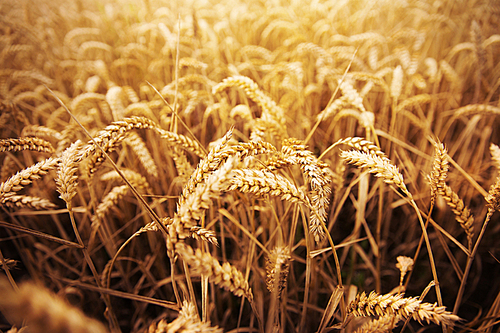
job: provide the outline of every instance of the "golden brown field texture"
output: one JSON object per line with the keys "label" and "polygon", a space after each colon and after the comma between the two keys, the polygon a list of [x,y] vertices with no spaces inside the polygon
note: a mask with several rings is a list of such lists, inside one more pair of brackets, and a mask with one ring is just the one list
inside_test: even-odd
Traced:
{"label": "golden brown field texture", "polygon": [[0,8],[0,332],[266,332],[500,332],[500,121],[500,3],[496,0],[254,0],[87,0],[2,0]]}

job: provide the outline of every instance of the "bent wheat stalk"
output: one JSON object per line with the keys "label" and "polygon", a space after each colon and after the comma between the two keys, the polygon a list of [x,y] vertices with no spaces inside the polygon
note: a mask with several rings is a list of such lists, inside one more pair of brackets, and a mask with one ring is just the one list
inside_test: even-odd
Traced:
{"label": "bent wheat stalk", "polygon": [[411,194],[408,190],[403,180],[403,176],[399,172],[398,168],[392,164],[388,158],[357,151],[342,151],[340,155],[343,158],[349,163],[354,164],[382,179],[386,183],[396,185],[406,196],[406,198],[416,212],[419,220],[426,245],[428,251],[429,259],[434,281],[436,284],[436,292],[439,306],[442,306],[442,298],[432,249],[425,225],[419,210]]}

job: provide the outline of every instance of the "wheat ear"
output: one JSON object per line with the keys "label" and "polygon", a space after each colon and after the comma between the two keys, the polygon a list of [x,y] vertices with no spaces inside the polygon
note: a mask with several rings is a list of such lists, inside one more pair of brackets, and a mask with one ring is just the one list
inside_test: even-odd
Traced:
{"label": "wheat ear", "polygon": [[122,120],[114,122],[101,131],[98,136],[88,143],[88,147],[85,152],[85,155],[90,157],[88,164],[88,171],[89,175],[92,175],[100,164],[105,160],[105,156],[103,152],[94,145],[97,144],[107,153],[113,150],[117,144],[121,142],[125,138],[125,134],[134,129],[153,129],[157,126],[154,122],[146,118],[140,117],[132,117],[130,118],[126,118]]}
{"label": "wheat ear", "polygon": [[47,174],[50,170],[56,167],[60,160],[59,158],[50,157],[18,172],[0,185],[0,200],[3,204],[5,201],[9,201],[9,197],[14,196],[16,192],[21,190],[25,186],[29,185],[33,180],[40,179],[43,175]]}
{"label": "wheat ear", "polygon": [[341,151],[340,157],[344,159],[349,163],[353,164],[372,173],[377,177],[382,178],[384,182],[395,185],[405,193],[410,198],[412,198],[411,194],[406,187],[402,176],[397,167],[392,164],[388,158],[376,155],[358,151]]}
{"label": "wheat ear", "polygon": [[232,135],[232,127],[221,139],[221,141],[211,149],[207,156],[200,162],[194,172],[190,177],[187,183],[184,187],[182,192],[182,196],[180,200],[181,204],[189,194],[193,192],[197,184],[201,182],[206,177],[207,177],[223,163],[221,152],[227,145]]}
{"label": "wheat ear", "polygon": [[231,292],[237,296],[245,296],[249,301],[253,301],[253,295],[248,283],[244,278],[243,274],[233,266],[226,262],[222,265],[208,252],[203,252],[199,249],[194,250],[188,245],[182,242],[178,242],[175,246],[175,252],[190,266],[194,273],[207,276],[217,285]]}
{"label": "wheat ear", "polygon": [[269,97],[261,91],[256,83],[248,77],[242,76],[234,76],[225,79],[220,83],[214,86],[212,90],[213,94],[219,93],[223,90],[230,87],[238,87],[244,90],[248,97],[256,103],[262,108],[262,114],[260,119],[262,120],[265,128],[270,128],[275,130],[278,137],[286,137],[286,128],[285,124],[286,116],[284,110],[280,107]]}
{"label": "wheat ear", "polygon": [[492,159],[494,162],[494,164],[498,171],[499,169],[500,171],[500,147],[499,147],[495,144],[491,143],[490,147],[490,151],[492,158]]}
{"label": "wheat ear", "polygon": [[43,210],[52,209],[56,207],[56,205],[46,199],[37,197],[22,195],[11,195],[2,199],[1,203],[7,207],[18,208],[31,208],[39,210]]}
{"label": "wheat ear", "polygon": [[158,177],[158,170],[157,166],[148,149],[145,143],[141,137],[137,133],[133,132],[126,137],[125,141],[135,153],[139,159],[145,170],[151,175],[156,178]]}
{"label": "wheat ear", "polygon": [[51,143],[40,138],[25,137],[23,138],[18,138],[0,139],[0,152],[15,151],[29,150],[48,153],[54,153],[55,151]]}
{"label": "wheat ear", "polygon": [[74,307],[59,297],[50,292],[46,288],[27,282],[21,284],[18,291],[12,289],[6,279],[1,278],[0,281],[0,307],[4,315],[11,321],[20,326],[25,320],[29,328],[29,332],[40,333],[50,332],[57,333],[71,332],[78,333],[101,333],[108,332],[103,325],[95,320],[87,317],[78,309]]}
{"label": "wheat ear", "polygon": [[292,202],[298,202],[306,204],[312,209],[308,198],[305,193],[295,186],[287,179],[282,176],[266,170],[244,169],[235,169],[233,172],[233,176],[230,181],[230,185],[229,190],[238,190],[244,193],[249,193],[260,196],[265,196],[269,195],[281,197],[282,200],[286,200]]}
{"label": "wheat ear", "polygon": [[445,184],[445,179],[447,175],[448,169],[448,158],[447,151],[443,144],[439,142],[435,142],[435,151],[432,171],[428,177],[430,185],[431,191],[431,205],[434,204],[437,193],[444,188]]}
{"label": "wheat ear", "polygon": [[355,333],[371,333],[375,332],[380,333],[387,333],[391,332],[397,325],[401,318],[393,315],[385,315],[372,320],[365,324],[355,331]]}
{"label": "wheat ear", "polygon": [[62,153],[61,158],[61,162],[59,166],[57,171],[56,182],[58,189],[57,189],[60,194],[60,198],[69,203],[76,194],[77,189],[78,185],[76,173],[78,170],[78,163],[82,157],[80,151],[83,143],[79,140],[74,143]]}
{"label": "wheat ear", "polygon": [[312,191],[312,204],[314,208],[314,212],[310,218],[310,229],[317,243],[325,236],[323,226],[327,217],[327,208],[329,204],[329,198],[331,191],[332,176],[333,172],[329,169],[328,165],[317,158],[313,154],[302,141],[290,138],[284,141],[282,149],[283,159],[289,163],[299,165],[302,171],[306,176]]}
{"label": "wheat ear", "polygon": [[221,167],[211,174],[207,176],[204,183],[198,183],[194,191],[188,193],[187,197],[183,197],[179,200],[177,212],[172,220],[171,224],[167,226],[168,234],[166,243],[168,252],[171,257],[174,255],[175,247],[178,242],[188,237],[200,238],[216,244],[215,235],[209,231],[203,228],[198,228],[193,224],[193,220],[199,220],[203,215],[205,210],[209,208],[213,199],[219,196],[221,192],[227,190],[229,183],[229,179],[232,175],[232,171],[239,159],[238,157],[230,157]]}
{"label": "wheat ear", "polygon": [[198,332],[223,333],[223,329],[216,327],[210,326],[210,322],[201,322],[194,304],[187,301],[184,301],[178,317],[170,323],[169,323],[164,319],[152,324],[148,328],[147,332],[152,333],[171,333],[178,332],[193,333]]}
{"label": "wheat ear", "polygon": [[450,325],[461,319],[457,316],[446,310],[445,306],[437,306],[436,304],[424,303],[416,297],[403,298],[402,294],[392,295],[390,294],[382,295],[372,291],[367,297],[365,293],[358,294],[354,300],[348,305],[348,312],[356,316],[370,316],[374,315],[383,316],[387,315],[400,317],[406,319],[411,317],[421,323],[424,321],[428,324],[432,322],[439,325],[442,323],[446,325]]}
{"label": "wheat ear", "polygon": [[289,271],[290,259],[290,251],[288,247],[279,246],[274,248],[266,258],[266,283],[267,289],[272,293],[276,293],[280,297],[283,290],[286,286],[287,279]]}
{"label": "wheat ear", "polygon": [[407,272],[412,270],[413,269],[414,261],[413,259],[405,256],[398,256],[397,258],[398,264],[397,262],[396,266],[400,271],[400,286],[402,286],[404,278]]}
{"label": "wheat ear", "polygon": [[457,221],[465,232],[467,236],[468,243],[469,249],[471,249],[473,237],[474,237],[474,217],[457,194],[447,185],[443,184],[439,189],[439,193],[445,200],[448,205],[452,210],[455,215]]}

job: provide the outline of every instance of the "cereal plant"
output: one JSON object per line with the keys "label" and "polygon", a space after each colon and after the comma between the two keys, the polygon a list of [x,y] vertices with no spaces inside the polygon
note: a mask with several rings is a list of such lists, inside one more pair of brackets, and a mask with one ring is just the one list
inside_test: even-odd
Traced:
{"label": "cereal plant", "polygon": [[500,6],[496,0],[307,0],[195,0],[177,1],[155,0],[2,0],[0,8],[0,332],[403,332],[500,332],[500,226],[500,131]]}

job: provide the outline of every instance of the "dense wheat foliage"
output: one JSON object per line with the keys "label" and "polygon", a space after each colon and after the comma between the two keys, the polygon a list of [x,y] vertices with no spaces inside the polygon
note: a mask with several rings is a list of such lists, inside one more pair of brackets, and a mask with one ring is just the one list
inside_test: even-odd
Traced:
{"label": "dense wheat foliage", "polygon": [[312,1],[192,0],[178,1],[144,0],[2,0],[0,8],[0,332],[384,332],[389,331],[500,332],[500,225],[500,148],[500,6],[496,0],[316,0]]}

